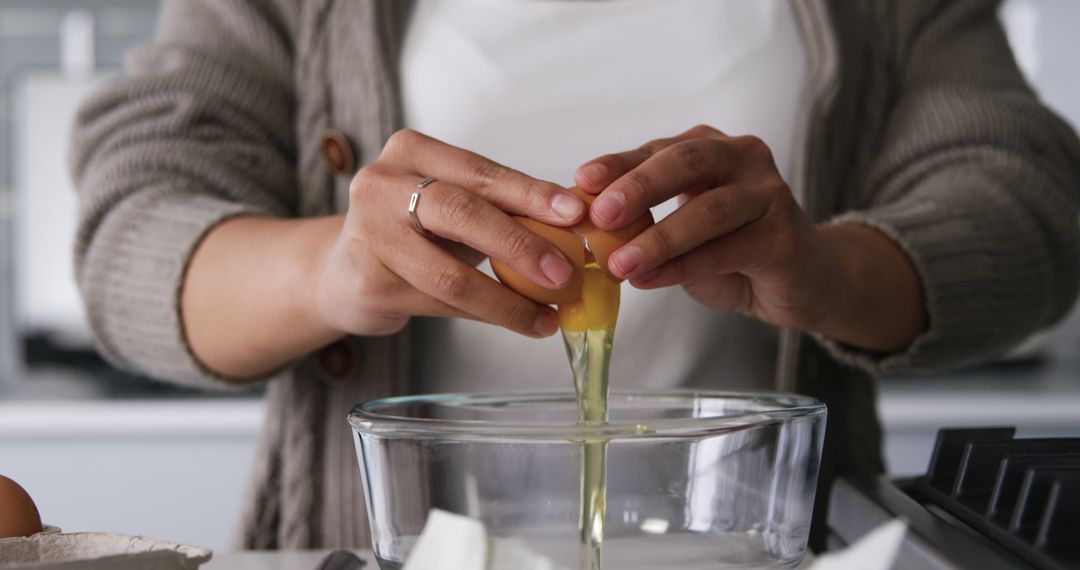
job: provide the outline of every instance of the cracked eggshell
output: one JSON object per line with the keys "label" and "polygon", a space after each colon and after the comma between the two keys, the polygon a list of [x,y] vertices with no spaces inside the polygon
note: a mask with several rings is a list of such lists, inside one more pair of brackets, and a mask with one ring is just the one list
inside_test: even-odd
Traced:
{"label": "cracked eggshell", "polygon": [[[603,230],[595,226],[588,217],[587,217],[573,229],[587,239],[590,249],[601,268],[611,277],[621,283],[622,279],[616,279],[608,269],[608,260],[613,252],[636,237],[650,226],[655,225],[651,212],[647,212],[626,226],[612,231]],[[582,198],[590,206],[596,197],[575,186],[569,189]]]}
{"label": "cracked eggshell", "polygon": [[211,559],[213,553],[209,549],[138,536],[97,532],[77,533],[62,533],[45,531],[26,538],[16,538],[0,539],[0,569],[39,570],[195,570]]}

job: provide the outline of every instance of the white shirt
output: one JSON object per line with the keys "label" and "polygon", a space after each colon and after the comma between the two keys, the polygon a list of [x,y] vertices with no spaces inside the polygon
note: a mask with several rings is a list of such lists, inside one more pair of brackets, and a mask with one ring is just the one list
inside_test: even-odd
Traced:
{"label": "white shirt", "polygon": [[[406,35],[401,62],[405,121],[408,126],[532,175],[564,185],[572,184],[575,167],[602,154],[634,148],[652,139],[674,135],[702,122],[730,134],[755,134],[768,143],[786,180],[797,144],[798,104],[806,75],[806,60],[790,0],[418,0]],[[612,358],[612,387],[665,387],[687,385],[766,390],[771,387],[775,334],[765,326],[707,309],[690,299],[679,287],[642,292],[626,284],[622,289],[622,304]],[[570,387],[572,383],[560,335],[537,341],[489,325],[456,319],[438,319],[419,322],[416,375],[424,392]],[[674,202],[653,209],[658,220],[671,211]]]}

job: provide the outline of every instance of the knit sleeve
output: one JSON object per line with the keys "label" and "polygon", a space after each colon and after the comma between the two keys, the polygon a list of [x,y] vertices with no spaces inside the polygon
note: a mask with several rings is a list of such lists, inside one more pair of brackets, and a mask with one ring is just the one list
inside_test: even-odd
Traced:
{"label": "knit sleeve", "polygon": [[93,94],[80,108],[73,133],[72,172],[80,199],[79,224],[75,246],[76,274],[90,326],[104,355],[116,365],[162,379],[197,386],[226,385],[196,361],[185,340],[179,309],[179,294],[189,259],[202,237],[219,222],[238,215],[286,216],[296,213],[296,189],[290,7],[268,1],[214,0],[166,0],[163,5],[155,40],[129,56],[125,75]]}
{"label": "knit sleeve", "polygon": [[1037,100],[1016,66],[995,12],[998,2],[987,0],[953,0],[936,2],[888,2],[893,40],[892,57],[900,94],[891,109],[882,143],[861,180],[855,208],[832,221],[866,223],[893,238],[912,260],[924,287],[929,326],[906,350],[891,354],[871,354],[818,337],[837,358],[875,373],[927,372],[976,363],[1004,352],[1030,334],[1064,316],[1074,299],[1078,288],[1080,187],[1080,143],[1071,129]]}

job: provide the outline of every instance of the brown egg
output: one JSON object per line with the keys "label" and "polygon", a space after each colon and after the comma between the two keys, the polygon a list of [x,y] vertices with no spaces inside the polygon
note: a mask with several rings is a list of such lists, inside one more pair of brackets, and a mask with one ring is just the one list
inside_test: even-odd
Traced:
{"label": "brown egg", "polygon": [[585,264],[585,250],[580,237],[568,228],[551,226],[529,218],[514,216],[513,219],[550,242],[565,255],[573,268],[573,272],[567,285],[560,289],[549,289],[537,284],[499,260],[492,259],[491,264],[493,271],[500,281],[513,290],[526,297],[543,304],[562,304],[580,299],[583,279],[583,268]]}
{"label": "brown egg", "polygon": [[[516,292],[539,303],[548,304],[561,304],[579,300],[582,295],[583,270],[586,260],[585,239],[599,266],[610,276],[607,266],[608,259],[613,252],[639,234],[654,223],[650,211],[625,227],[609,232],[596,227],[587,217],[573,228],[556,227],[524,217],[513,218],[530,230],[548,240],[566,255],[574,269],[570,282],[562,289],[549,289],[535,283],[506,264],[495,259],[491,260],[492,269],[500,281]],[[595,197],[576,187],[569,188],[590,206]]]}
{"label": "brown egg", "polygon": [[39,513],[29,494],[19,485],[14,481],[0,474],[0,538],[21,537],[28,536],[43,531]]}

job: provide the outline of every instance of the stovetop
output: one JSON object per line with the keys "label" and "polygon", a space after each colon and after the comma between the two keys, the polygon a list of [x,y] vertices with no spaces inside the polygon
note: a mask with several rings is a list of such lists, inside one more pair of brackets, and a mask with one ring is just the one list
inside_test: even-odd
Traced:
{"label": "stovetop", "polygon": [[846,546],[885,521],[898,517],[906,521],[910,529],[893,565],[894,570],[1011,570],[1020,569],[1063,570],[1080,568],[1080,438],[1015,439],[1015,428],[940,429],[926,476],[856,483],[840,479],[834,486],[829,506],[829,549]]}

